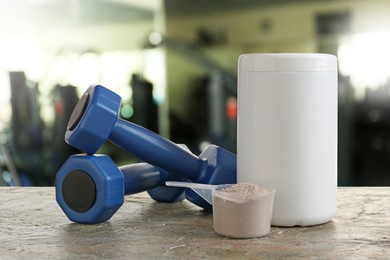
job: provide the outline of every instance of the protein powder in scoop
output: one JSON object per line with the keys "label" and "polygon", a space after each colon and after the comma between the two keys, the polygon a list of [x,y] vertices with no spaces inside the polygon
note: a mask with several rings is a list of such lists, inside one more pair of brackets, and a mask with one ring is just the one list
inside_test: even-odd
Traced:
{"label": "protein powder in scoop", "polygon": [[273,206],[274,196],[275,190],[262,188],[255,184],[247,183],[241,183],[225,187],[217,188],[214,193],[213,198],[213,224],[215,232],[222,235],[234,238],[249,238],[265,236],[270,232]]}

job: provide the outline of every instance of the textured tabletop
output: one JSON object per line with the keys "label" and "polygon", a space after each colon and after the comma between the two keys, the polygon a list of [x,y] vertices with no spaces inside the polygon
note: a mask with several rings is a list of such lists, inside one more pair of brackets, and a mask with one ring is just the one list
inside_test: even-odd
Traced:
{"label": "textured tabletop", "polygon": [[60,209],[55,200],[53,187],[16,188],[2,187],[0,191],[0,259],[94,259],[98,258],[147,259],[165,259],[180,258],[194,259],[205,258],[222,258],[226,259],[251,258],[273,259],[284,258],[341,259],[390,259],[390,187],[375,188],[359,187],[338,189],[338,208],[335,218],[330,222],[319,226],[286,228],[273,227],[270,234],[266,237],[254,239],[232,239],[217,235],[212,228],[212,215],[204,213],[200,208],[185,201],[174,204],[157,203],[150,199],[146,193],[127,196],[124,204],[109,222],[95,225],[86,225],[71,223]]}

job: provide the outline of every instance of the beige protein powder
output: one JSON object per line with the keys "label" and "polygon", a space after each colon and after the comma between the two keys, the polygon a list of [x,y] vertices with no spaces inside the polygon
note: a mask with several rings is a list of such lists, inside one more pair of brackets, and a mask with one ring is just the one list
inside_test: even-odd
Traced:
{"label": "beige protein powder", "polygon": [[234,238],[251,238],[265,236],[270,232],[273,206],[274,194],[275,190],[262,188],[255,184],[247,183],[241,183],[229,186],[225,188],[216,189],[213,195],[213,224],[215,232],[222,235]]}

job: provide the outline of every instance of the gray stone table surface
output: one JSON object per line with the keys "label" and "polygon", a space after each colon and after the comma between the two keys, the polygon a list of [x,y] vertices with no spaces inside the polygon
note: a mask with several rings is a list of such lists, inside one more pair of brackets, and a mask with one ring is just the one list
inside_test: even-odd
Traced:
{"label": "gray stone table surface", "polygon": [[217,235],[212,229],[212,215],[203,212],[200,208],[185,201],[173,204],[157,203],[152,200],[144,193],[127,196],[124,204],[110,221],[95,225],[83,225],[70,222],[56,203],[54,195],[55,187],[8,188],[3,186],[0,190],[0,259],[141,259],[189,259],[212,258],[235,259],[283,259],[287,258],[322,259],[390,259],[390,187],[355,187],[338,189],[338,209],[336,215],[331,222],[318,226],[286,228],[272,227],[271,233],[265,237],[253,239],[233,239]]}

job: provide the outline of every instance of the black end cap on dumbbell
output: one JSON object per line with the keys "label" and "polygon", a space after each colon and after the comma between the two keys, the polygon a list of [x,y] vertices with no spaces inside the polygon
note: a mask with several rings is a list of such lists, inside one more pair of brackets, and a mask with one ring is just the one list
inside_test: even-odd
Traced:
{"label": "black end cap on dumbbell", "polygon": [[96,188],[95,184],[93,180],[86,172],[79,170],[75,170],[66,175],[63,181],[62,188],[62,195],[65,202],[69,208],[77,212],[84,212],[91,208],[94,204],[96,199]]}
{"label": "black end cap on dumbbell", "polygon": [[75,107],[71,115],[67,125],[67,130],[69,130],[71,131],[77,126],[81,119],[87,107],[89,99],[89,93],[85,92],[78,102]]}

